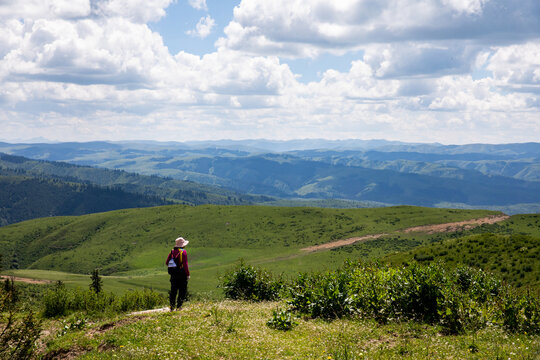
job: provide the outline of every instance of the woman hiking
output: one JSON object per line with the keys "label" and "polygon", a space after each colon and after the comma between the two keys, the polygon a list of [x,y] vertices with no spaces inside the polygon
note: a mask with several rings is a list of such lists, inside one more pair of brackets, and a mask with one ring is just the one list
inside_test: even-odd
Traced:
{"label": "woman hiking", "polygon": [[179,236],[175,241],[175,246],[166,259],[166,263],[170,277],[171,287],[169,301],[170,299],[170,310],[172,311],[176,309],[180,310],[185,299],[186,299],[187,289],[187,285],[190,275],[188,266],[187,253],[184,247],[190,242]]}

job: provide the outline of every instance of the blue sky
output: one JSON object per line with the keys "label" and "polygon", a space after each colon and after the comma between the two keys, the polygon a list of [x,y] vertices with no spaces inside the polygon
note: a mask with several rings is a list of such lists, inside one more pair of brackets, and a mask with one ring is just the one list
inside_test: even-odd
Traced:
{"label": "blue sky", "polygon": [[283,140],[305,138],[347,139],[384,139],[416,142],[467,143],[498,143],[540,141],[540,3],[536,0],[389,0],[385,1],[347,0],[332,3],[325,0],[24,0],[3,0],[0,9],[0,140],[13,142],[39,138],[54,141],[125,140],[141,139],[171,141],[266,138]]}

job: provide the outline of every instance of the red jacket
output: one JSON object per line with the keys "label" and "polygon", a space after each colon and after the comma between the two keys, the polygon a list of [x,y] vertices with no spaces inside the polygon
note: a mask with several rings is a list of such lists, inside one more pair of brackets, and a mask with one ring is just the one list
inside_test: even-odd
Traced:
{"label": "red jacket", "polygon": [[169,254],[165,263],[167,265],[171,259],[179,256],[179,252],[182,251],[182,260],[183,268],[186,274],[186,276],[190,276],[188,265],[187,253],[185,249],[178,249],[174,248]]}

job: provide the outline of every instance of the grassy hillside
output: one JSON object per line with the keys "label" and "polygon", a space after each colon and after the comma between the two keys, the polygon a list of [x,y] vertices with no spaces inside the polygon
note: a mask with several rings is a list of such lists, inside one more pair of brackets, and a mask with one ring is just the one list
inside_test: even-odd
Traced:
{"label": "grassy hillside", "polygon": [[484,231],[494,230],[500,233],[489,232],[445,240],[418,247],[406,252],[389,255],[384,259],[394,264],[401,264],[415,261],[426,263],[442,261],[451,266],[461,264],[481,268],[495,274],[500,278],[520,288],[540,289],[540,243],[540,214],[515,216],[505,223],[484,228]]}
{"label": "grassy hillside", "polygon": [[54,328],[46,339],[48,356],[80,357],[86,359],[269,359],[307,359],[330,360],[363,359],[534,359],[540,349],[538,337],[519,334],[509,334],[492,327],[470,334],[442,337],[437,327],[409,322],[382,325],[372,321],[360,319],[346,319],[333,321],[297,319],[298,325],[291,331],[280,331],[269,328],[265,323],[271,318],[272,312],[282,304],[272,302],[254,303],[224,301],[220,302],[190,302],[182,312],[166,312],[122,317],[88,324],[79,329],[70,330],[64,336],[57,336]]}
{"label": "grassy hillside", "polygon": [[[15,266],[26,271],[51,270],[88,275],[94,268],[101,268],[104,275],[122,275],[125,283],[147,285],[166,290],[168,283],[162,262],[179,234],[190,240],[189,251],[190,267],[193,271],[192,282],[197,291],[214,291],[218,274],[241,257],[280,272],[292,273],[304,270],[319,269],[340,265],[344,259],[353,256],[362,257],[361,253],[339,251],[308,254],[300,249],[304,247],[355,236],[390,232],[418,225],[450,222],[493,215],[497,212],[474,210],[458,210],[404,207],[365,209],[284,208],[260,206],[189,206],[175,205],[152,208],[132,209],[74,217],[59,217],[33,220],[0,228],[0,250],[4,254],[3,265],[6,270]],[[375,255],[384,255],[386,251],[407,250],[422,243],[413,241],[396,244]]]}

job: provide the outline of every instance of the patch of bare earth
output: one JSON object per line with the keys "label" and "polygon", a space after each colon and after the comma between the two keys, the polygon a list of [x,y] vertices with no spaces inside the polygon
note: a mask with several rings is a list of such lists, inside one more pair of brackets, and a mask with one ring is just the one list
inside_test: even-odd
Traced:
{"label": "patch of bare earth", "polygon": [[310,252],[314,252],[344,246],[349,245],[360,242],[364,242],[369,240],[373,240],[389,234],[382,233],[380,234],[368,235],[360,237],[355,237],[336,241],[328,243],[307,247],[302,249],[303,251]]}
{"label": "patch of bare earth", "polygon": [[46,354],[41,358],[44,360],[56,360],[61,359],[63,360],[74,359],[82,355],[91,350],[77,346],[67,349],[60,349],[52,351]]}
{"label": "patch of bare earth", "polygon": [[53,281],[47,280],[36,279],[10,276],[2,275],[1,277],[0,275],[0,280],[11,279],[14,281],[19,282],[27,283],[32,284],[48,284],[52,282]]}
{"label": "patch of bare earth", "polygon": [[450,223],[440,224],[428,225],[413,227],[400,231],[404,233],[419,232],[424,232],[428,234],[447,232],[454,232],[459,231],[468,230],[481,225],[486,224],[493,224],[498,222],[503,221],[510,217],[506,215],[497,215],[483,218],[476,219]]}
{"label": "patch of bare earth", "polygon": [[[397,231],[395,233],[405,233],[420,232],[430,234],[446,232],[454,232],[472,229],[472,228],[486,224],[493,224],[507,219],[510,217],[506,215],[496,215],[487,217],[450,223],[426,225],[413,227]],[[360,242],[365,242],[371,240],[377,239],[384,236],[391,235],[386,233],[381,233],[379,234],[374,234],[340,240],[304,248],[302,250],[306,252],[314,252],[350,245]]]}

